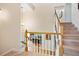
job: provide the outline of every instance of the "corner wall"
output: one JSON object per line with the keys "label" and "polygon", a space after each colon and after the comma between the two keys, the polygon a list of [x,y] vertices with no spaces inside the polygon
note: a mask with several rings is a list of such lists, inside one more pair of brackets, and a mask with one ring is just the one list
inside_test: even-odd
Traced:
{"label": "corner wall", "polygon": [[64,21],[67,22],[71,22],[71,3],[66,3],[65,6],[65,17]]}
{"label": "corner wall", "polygon": [[77,3],[73,3],[72,6],[72,22],[78,29],[79,31],[79,11]]}

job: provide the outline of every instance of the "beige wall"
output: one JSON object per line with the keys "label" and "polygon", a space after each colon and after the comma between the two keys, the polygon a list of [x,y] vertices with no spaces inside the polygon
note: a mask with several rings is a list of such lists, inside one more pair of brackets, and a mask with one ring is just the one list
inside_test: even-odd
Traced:
{"label": "beige wall", "polygon": [[[28,10],[28,8],[24,8],[24,10],[27,10],[25,12],[22,12],[23,15],[22,15],[22,19],[21,20],[22,23],[23,23],[23,26],[22,26],[23,28],[22,28],[24,30],[27,29],[28,31],[32,31],[32,32],[35,31],[36,32],[37,31],[37,32],[51,32],[54,31],[54,27],[53,27],[55,22],[54,22],[55,21],[55,16],[54,16],[54,7],[56,7],[56,6],[64,6],[64,4],[34,4],[35,5],[35,10]],[[43,40],[42,43],[45,41],[45,45],[48,50],[50,48],[46,46],[51,44],[49,44],[50,43],[50,40],[47,42],[46,40]],[[53,36],[51,42],[53,42],[51,49],[53,49],[53,45],[54,45],[54,40],[53,40]],[[24,39],[24,36],[22,37],[22,40]],[[42,45],[44,47],[44,44]],[[30,46],[30,44],[29,45]],[[27,5],[27,4],[26,4]],[[23,32],[24,33],[24,32]],[[44,36],[43,36],[44,37]],[[31,43],[31,42],[30,43]],[[48,42],[49,42],[49,43]],[[58,51],[58,50],[57,51]]]}
{"label": "beige wall", "polygon": [[[53,4],[51,3],[49,4],[49,3],[48,4],[46,3],[46,4],[41,3],[40,5],[38,2],[37,4],[34,4],[35,8],[34,10],[28,10],[28,8],[24,8],[26,10],[26,12],[23,13],[23,23],[24,23],[24,27],[26,27],[28,29],[28,31],[38,31],[38,32],[52,32],[54,30],[53,26],[54,26],[54,24],[55,22],[54,21],[55,21],[55,15],[54,15],[54,7],[56,7],[56,6],[64,6],[64,4],[54,4],[54,3]],[[26,4],[26,5],[28,5]],[[28,11],[27,11],[28,10]]]}
{"label": "beige wall", "polygon": [[72,12],[71,10],[72,14],[72,22],[78,29],[79,31],[79,11],[77,3],[73,3],[72,6]]}
{"label": "beige wall", "polygon": [[[6,10],[6,11],[4,11],[6,15],[6,18],[3,13],[3,17],[5,17],[5,19],[4,19],[0,17],[0,51],[6,51],[13,48],[19,48],[19,46],[20,40],[19,42],[20,38],[20,23],[19,25],[20,21],[20,4],[0,4],[0,8],[2,8],[2,10],[0,11]],[[7,10],[7,13],[6,12]],[[1,14],[0,13],[0,15],[1,15]],[[8,15],[8,16],[7,17],[7,15]]]}

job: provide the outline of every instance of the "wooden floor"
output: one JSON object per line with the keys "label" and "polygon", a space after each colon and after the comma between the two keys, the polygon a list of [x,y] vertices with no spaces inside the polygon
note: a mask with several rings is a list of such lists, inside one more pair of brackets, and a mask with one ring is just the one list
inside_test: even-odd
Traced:
{"label": "wooden floor", "polygon": [[[32,51],[24,52],[26,51],[22,52],[16,51],[11,51],[4,55],[5,56],[53,56],[53,52],[47,52],[42,50],[42,53],[40,49],[39,53],[36,51]],[[51,53],[52,53],[52,54],[51,55]]]}

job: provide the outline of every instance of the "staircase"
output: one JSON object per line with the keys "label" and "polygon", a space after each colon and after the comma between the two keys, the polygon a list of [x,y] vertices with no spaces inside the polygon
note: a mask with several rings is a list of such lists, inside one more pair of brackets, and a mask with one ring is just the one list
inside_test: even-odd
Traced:
{"label": "staircase", "polygon": [[67,23],[62,23],[64,27],[64,33],[63,37],[64,43],[64,55],[67,56],[79,56],[79,32],[75,26],[70,22],[65,22]]}

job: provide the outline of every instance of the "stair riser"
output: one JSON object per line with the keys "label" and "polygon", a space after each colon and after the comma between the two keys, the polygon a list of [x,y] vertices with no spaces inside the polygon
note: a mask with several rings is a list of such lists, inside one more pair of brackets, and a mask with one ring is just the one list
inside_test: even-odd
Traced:
{"label": "stair riser", "polygon": [[64,30],[64,32],[74,32],[72,33],[76,32],[74,33],[79,33],[79,31],[75,30]]}
{"label": "stair riser", "polygon": [[65,34],[62,36],[67,37],[79,37],[79,35],[75,34]]}
{"label": "stair riser", "polygon": [[75,26],[71,24],[72,25],[62,25],[65,27],[75,27]]}
{"label": "stair riser", "polygon": [[70,22],[71,23],[66,22],[68,23],[61,23],[64,25],[74,25]]}
{"label": "stair riser", "polygon": [[64,36],[79,36],[79,33],[64,33],[63,37]]}
{"label": "stair riser", "polygon": [[79,37],[67,36],[63,36],[63,39],[79,39]]}
{"label": "stair riser", "polygon": [[70,56],[79,56],[79,51],[74,50],[66,48],[64,50],[64,54],[66,54]]}
{"label": "stair riser", "polygon": [[64,45],[73,46],[78,46],[79,48],[79,40],[78,42],[70,41],[64,41]]}
{"label": "stair riser", "polygon": [[77,30],[77,28],[72,28],[74,27],[70,28],[71,27],[67,28],[63,28],[65,32],[65,30]]}
{"label": "stair riser", "polygon": [[73,34],[64,34],[64,36],[63,34],[64,38],[68,37],[73,39],[74,37],[79,39],[79,35]]}
{"label": "stair riser", "polygon": [[69,41],[75,42],[79,42],[79,39],[70,39],[66,38],[68,39],[64,39],[64,41],[68,41],[71,42]]}
{"label": "stair riser", "polygon": [[79,38],[79,37],[69,37],[65,36],[67,37],[64,36],[63,39],[71,39],[75,40],[73,39],[78,40]]}
{"label": "stair riser", "polygon": [[69,28],[71,27],[67,28],[68,27],[64,28],[63,27],[64,31],[67,30],[77,30],[77,28],[72,28],[74,27]]}
{"label": "stair riser", "polygon": [[64,34],[75,34],[79,35],[79,32],[64,32]]}

